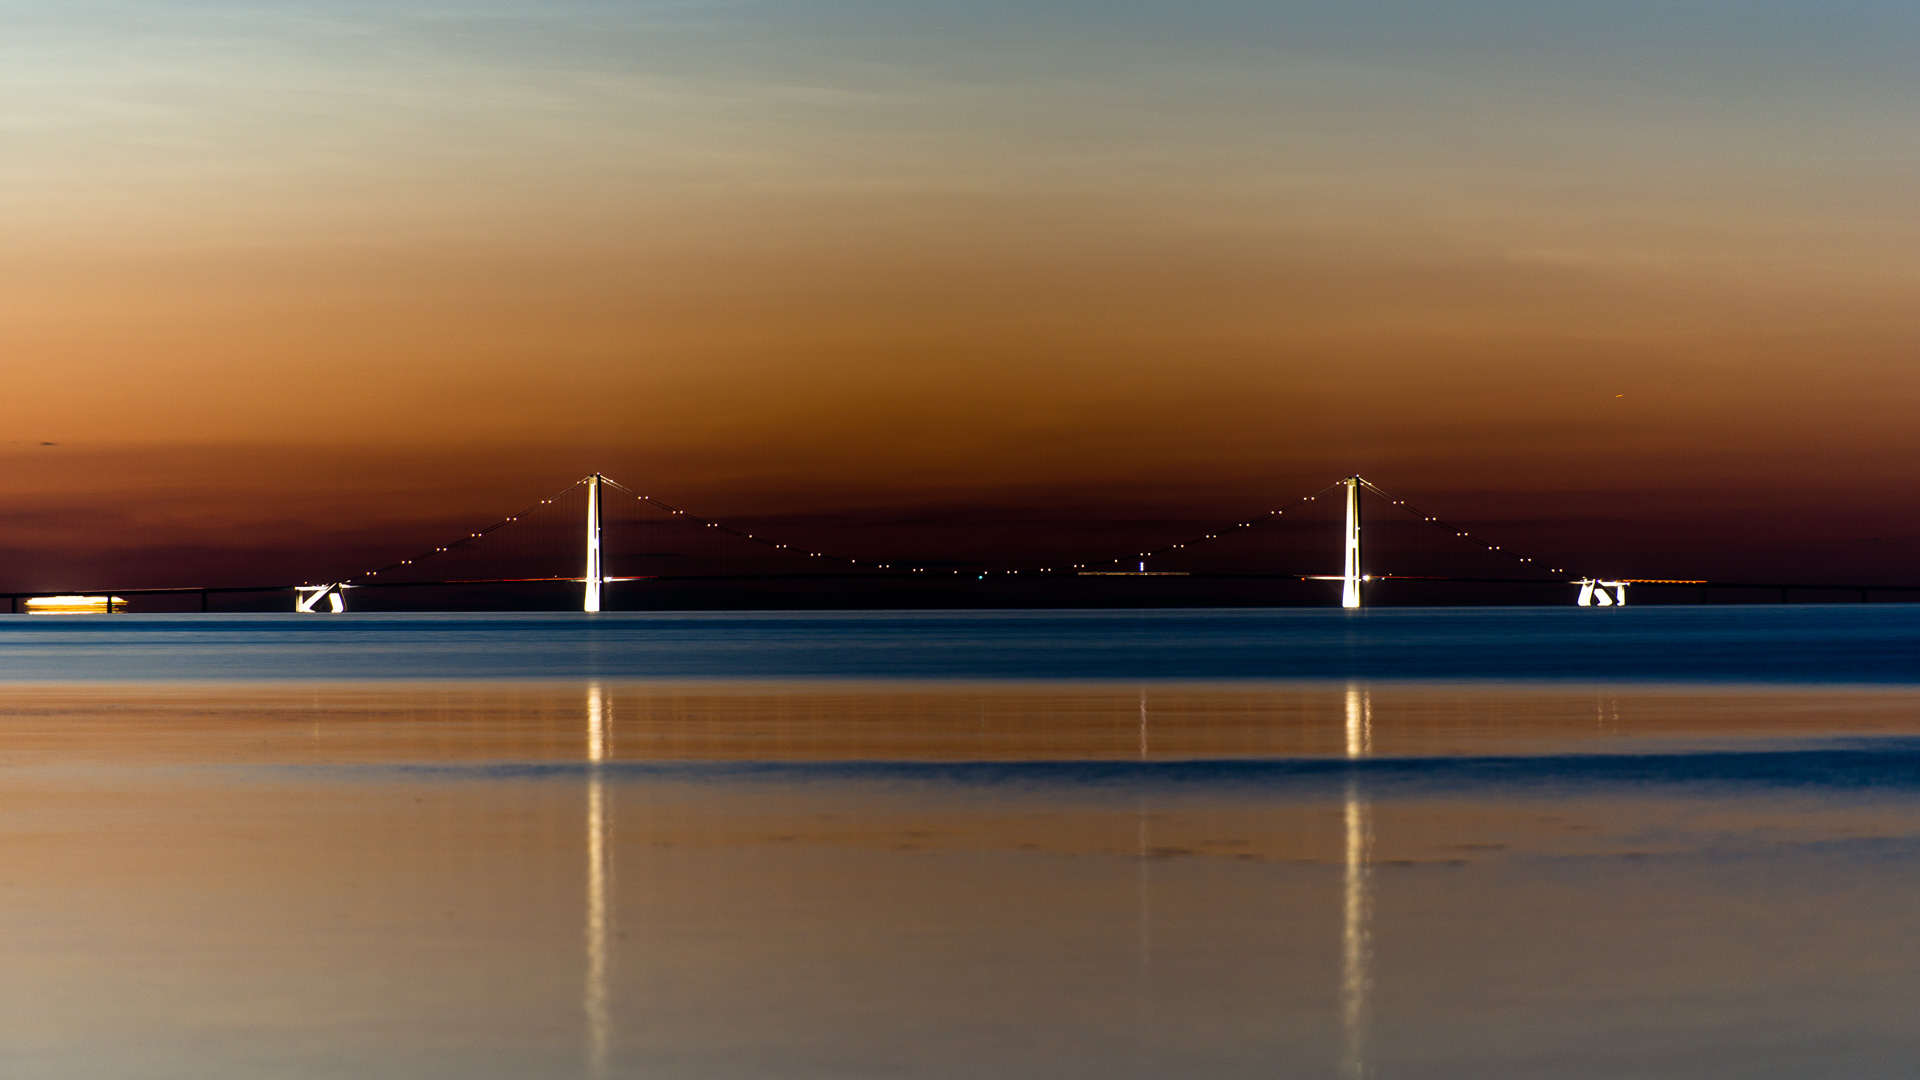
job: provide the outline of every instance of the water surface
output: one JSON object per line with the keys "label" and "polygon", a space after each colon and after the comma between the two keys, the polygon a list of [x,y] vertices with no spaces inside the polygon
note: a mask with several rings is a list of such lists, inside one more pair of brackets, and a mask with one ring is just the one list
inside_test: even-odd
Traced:
{"label": "water surface", "polygon": [[1719,607],[1537,608],[1226,609],[1135,611],[747,612],[456,614],[0,616],[0,680],[315,678],[1127,679],[1340,679],[1920,683],[1920,605],[1876,605],[1748,605]]}
{"label": "water surface", "polygon": [[[0,1065],[8,1077],[194,1078],[311,1077],[1770,1077],[1906,1075],[1920,1048],[1910,1003],[1920,997],[1920,694],[1899,666],[1908,616],[1877,609],[1812,609],[1805,624],[1655,611],[1644,624],[1468,612],[1361,620],[1242,613],[800,616],[21,619],[0,626],[0,987]],[[1598,640],[1630,655],[1670,654],[1662,677],[1611,677],[1542,662]],[[1887,639],[1847,677],[1792,678],[1795,648],[1835,649],[1879,632]],[[1318,676],[1304,656],[1366,668],[1433,650],[1392,677]]]}

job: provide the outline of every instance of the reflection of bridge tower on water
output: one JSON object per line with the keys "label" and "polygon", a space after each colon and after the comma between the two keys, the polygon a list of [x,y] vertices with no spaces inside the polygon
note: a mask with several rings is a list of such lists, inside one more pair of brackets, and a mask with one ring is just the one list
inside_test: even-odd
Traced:
{"label": "reflection of bridge tower on water", "polygon": [[[1344,864],[1341,1009],[1344,1040],[1340,1075],[1355,1080],[1367,1076],[1366,1047],[1372,985],[1372,905],[1371,874],[1372,814],[1357,771],[1346,780],[1344,796],[1345,859]],[[1351,763],[1370,756],[1372,751],[1371,694],[1351,683],[1346,692],[1346,756]]]}
{"label": "reflection of bridge tower on water", "polygon": [[588,773],[586,819],[586,845],[585,978],[583,992],[583,1009],[586,1026],[586,1057],[588,1077],[598,1078],[608,1075],[610,1034],[608,1005],[611,869],[610,849],[611,813],[601,765],[610,757],[612,708],[600,682],[588,683],[586,706],[587,733],[586,750]]}

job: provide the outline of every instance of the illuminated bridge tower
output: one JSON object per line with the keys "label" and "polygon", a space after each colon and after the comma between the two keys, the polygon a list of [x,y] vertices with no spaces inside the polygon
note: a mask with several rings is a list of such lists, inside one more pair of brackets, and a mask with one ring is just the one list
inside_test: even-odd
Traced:
{"label": "illuminated bridge tower", "polygon": [[1341,607],[1348,609],[1359,608],[1362,604],[1360,491],[1361,479],[1356,475],[1343,481],[1346,488],[1346,512]]}
{"label": "illuminated bridge tower", "polygon": [[597,472],[588,478],[587,528],[583,612],[596,613],[602,611],[602,584],[605,578],[602,552],[601,485],[603,477]]}

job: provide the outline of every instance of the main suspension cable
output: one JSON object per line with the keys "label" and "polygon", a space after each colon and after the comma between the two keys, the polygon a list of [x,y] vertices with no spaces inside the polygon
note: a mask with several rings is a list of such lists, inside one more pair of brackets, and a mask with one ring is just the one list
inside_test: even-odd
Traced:
{"label": "main suspension cable", "polygon": [[435,547],[410,559],[404,559],[347,579],[349,583],[420,562],[462,547],[526,516],[544,506],[551,504],[588,481],[591,477],[578,480],[548,497],[479,531],[470,534],[449,544]]}
{"label": "main suspension cable", "polygon": [[[1537,561],[1530,557],[1524,557],[1505,550],[1502,546],[1483,539],[1469,531],[1460,528],[1436,516],[1432,516],[1402,500],[1398,499],[1363,477],[1356,477],[1361,485],[1422,522],[1440,529],[1453,531],[1455,536],[1479,545],[1489,552],[1523,564],[1533,564]],[[1557,574],[1567,573],[1564,569],[1552,568],[1549,572]]]}

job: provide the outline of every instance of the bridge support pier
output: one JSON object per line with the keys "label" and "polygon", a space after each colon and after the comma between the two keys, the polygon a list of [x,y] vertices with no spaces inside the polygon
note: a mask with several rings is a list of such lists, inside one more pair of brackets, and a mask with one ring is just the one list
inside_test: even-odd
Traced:
{"label": "bridge support pier", "polygon": [[[325,597],[331,613],[342,613],[346,610],[344,602],[344,582],[320,586],[301,586],[296,588],[296,612],[305,613],[314,613],[320,601]],[[203,611],[207,600],[203,592]]]}
{"label": "bridge support pier", "polygon": [[1582,587],[1576,602],[1578,606],[1593,606],[1608,607],[1625,605],[1625,582],[1590,579],[1582,579],[1577,583]]}

